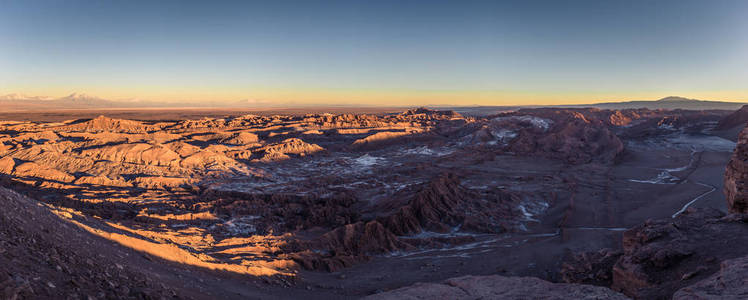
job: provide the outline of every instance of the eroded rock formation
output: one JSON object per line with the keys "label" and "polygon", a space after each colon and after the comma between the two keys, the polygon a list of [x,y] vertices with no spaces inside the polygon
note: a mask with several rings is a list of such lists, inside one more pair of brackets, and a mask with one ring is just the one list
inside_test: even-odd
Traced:
{"label": "eroded rock formation", "polygon": [[453,174],[443,174],[424,186],[407,205],[401,207],[391,215],[380,219],[387,228],[398,235],[406,235],[427,231],[446,233],[458,228],[474,232],[497,233],[513,230],[512,221],[519,213],[516,209],[519,202],[515,195],[507,193],[483,194],[468,189],[461,185],[458,177]]}

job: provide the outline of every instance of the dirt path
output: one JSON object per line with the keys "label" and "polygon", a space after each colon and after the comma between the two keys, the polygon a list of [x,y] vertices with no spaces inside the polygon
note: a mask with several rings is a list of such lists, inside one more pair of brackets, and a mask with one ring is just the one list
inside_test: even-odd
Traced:
{"label": "dirt path", "polygon": [[694,181],[694,183],[712,189],[698,196],[687,203],[679,210],[672,215],[672,218],[674,218],[685,211],[685,210],[697,201],[710,194],[714,192],[717,188],[714,186],[700,182]]}
{"label": "dirt path", "polygon": [[[680,180],[679,184],[687,183],[692,174],[700,167],[702,159],[704,152],[699,150],[698,152],[694,150],[691,157],[691,161],[689,163],[686,167],[686,175]],[[672,215],[672,218],[674,218],[683,212],[696,202],[701,199],[717,190],[715,186],[705,183],[693,180],[690,181],[694,183],[706,187],[710,189],[694,198],[690,201],[683,205],[683,207]]]}

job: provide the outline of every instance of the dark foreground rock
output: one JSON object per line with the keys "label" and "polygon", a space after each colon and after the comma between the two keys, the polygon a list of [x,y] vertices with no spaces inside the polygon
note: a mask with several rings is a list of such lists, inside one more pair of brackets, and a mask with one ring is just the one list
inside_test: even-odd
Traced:
{"label": "dark foreground rock", "polygon": [[669,299],[677,290],[697,282],[718,271],[721,261],[748,255],[748,216],[743,214],[726,215],[714,209],[690,209],[673,219],[650,220],[625,232],[623,238],[624,254],[613,267],[613,277],[612,288],[636,299]]}
{"label": "dark foreground rock", "polygon": [[740,258],[724,261],[719,272],[697,283],[677,291],[672,299],[690,299],[694,300],[719,299],[748,299],[748,256]]}
{"label": "dark foreground rock", "polygon": [[507,277],[494,275],[492,276],[467,276],[449,279],[439,283],[421,283],[391,291],[373,295],[365,298],[369,300],[386,299],[549,299],[629,299],[623,295],[606,288],[587,285],[557,283],[553,283],[532,277]]}
{"label": "dark foreground rock", "polygon": [[126,265],[115,262],[99,241],[68,224],[63,223],[60,219],[31,200],[7,189],[0,188],[0,299],[158,299],[173,298],[177,296],[176,289],[171,289]]}
{"label": "dark foreground rock", "polygon": [[561,275],[564,282],[570,283],[589,284],[603,286],[611,286],[613,278],[612,271],[613,267],[624,253],[619,250],[615,250],[606,248],[595,252],[586,252],[574,254],[562,264],[561,271]]}
{"label": "dark foreground rock", "polygon": [[[675,218],[650,220],[625,232],[623,236],[623,251],[605,249],[595,252],[573,254],[563,264],[560,272],[563,280],[568,283],[589,284],[607,286],[628,296],[637,299],[670,299],[676,291],[705,279],[719,270],[722,261],[748,256],[748,214],[726,214],[713,209],[690,209]],[[728,274],[740,269],[734,266],[740,264],[736,261],[723,264],[721,273]],[[718,283],[713,283],[716,290],[720,289]],[[734,275],[722,275],[726,278]],[[693,299],[687,297],[679,299]],[[733,283],[721,283],[728,285]]]}

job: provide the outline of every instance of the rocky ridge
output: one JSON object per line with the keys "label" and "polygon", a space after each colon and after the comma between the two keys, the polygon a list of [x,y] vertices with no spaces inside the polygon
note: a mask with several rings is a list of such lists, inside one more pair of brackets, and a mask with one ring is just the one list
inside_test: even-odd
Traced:
{"label": "rocky ridge", "polygon": [[725,130],[739,126],[745,126],[746,123],[748,123],[748,105],[744,105],[738,110],[734,112],[720,120],[715,129],[718,130]]}

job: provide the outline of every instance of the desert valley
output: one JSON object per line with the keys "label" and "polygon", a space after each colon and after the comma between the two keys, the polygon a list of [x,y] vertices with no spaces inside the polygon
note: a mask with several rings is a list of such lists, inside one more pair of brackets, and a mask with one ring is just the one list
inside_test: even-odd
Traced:
{"label": "desert valley", "polygon": [[0,300],[41,299],[283,299],[608,300],[744,300],[748,294],[748,0],[634,0],[308,1],[145,1],[37,0],[0,2]]}
{"label": "desert valley", "polygon": [[185,119],[148,118],[154,112],[143,112],[144,118],[119,119],[106,116],[55,121],[23,121],[23,116],[0,123],[0,171],[2,178],[0,225],[0,265],[7,266],[0,274],[0,296],[8,298],[183,298],[206,299],[285,298],[340,299],[367,297],[374,299],[481,298],[548,299],[737,299],[747,294],[742,280],[748,272],[748,231],[745,186],[748,132],[738,135],[748,121],[748,107],[737,110],[542,108],[510,110],[489,114],[420,108],[400,112],[280,114],[242,114]]}

